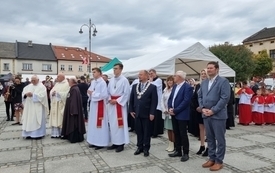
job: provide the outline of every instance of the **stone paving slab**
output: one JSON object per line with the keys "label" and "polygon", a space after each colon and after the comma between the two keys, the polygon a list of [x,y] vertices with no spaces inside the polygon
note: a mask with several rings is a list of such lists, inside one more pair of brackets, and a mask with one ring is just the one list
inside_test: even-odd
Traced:
{"label": "stone paving slab", "polygon": [[231,154],[227,154],[224,160],[225,163],[230,165],[240,170],[245,171],[249,171],[257,169],[264,167],[267,167],[272,165],[259,159],[248,156],[243,153],[233,153]]}
{"label": "stone paving slab", "polygon": [[90,159],[86,156],[82,157],[77,157],[64,159],[60,160],[48,161],[45,162],[45,173],[77,173],[95,171],[96,169],[94,165],[92,163],[91,165]]}
{"label": "stone paving slab", "polygon": [[275,149],[269,148],[261,148],[263,149],[260,149],[250,150],[246,152],[252,153],[252,154],[261,156],[265,158],[267,158],[273,161],[274,163],[275,161]]}
{"label": "stone paving slab", "polygon": [[238,148],[239,147],[243,147],[255,145],[256,144],[252,143],[251,142],[244,139],[240,139],[231,137],[226,137],[226,145],[232,147]]}
{"label": "stone paving slab", "polygon": [[23,147],[31,147],[31,141],[29,140],[24,140],[21,138],[22,139],[6,140],[4,141],[0,140],[0,149],[14,148]]}
{"label": "stone paving slab", "polygon": [[84,152],[80,146],[78,145],[80,144],[71,144],[68,142],[67,144],[55,146],[49,146],[43,147],[43,151],[44,157],[50,157],[66,155],[80,153]]}
{"label": "stone paving slab", "polygon": [[275,142],[275,139],[271,137],[269,137],[262,135],[254,134],[256,135],[245,135],[240,138],[244,138],[244,139],[253,141],[261,143],[268,143]]}
{"label": "stone paving slab", "polygon": [[152,166],[152,167],[143,168],[129,171],[121,172],[124,173],[166,173],[165,171],[160,168],[156,166]]}
{"label": "stone paving slab", "polygon": [[148,162],[148,159],[141,154],[136,156],[133,155],[134,151],[132,150],[127,150],[122,153],[124,154],[120,154],[115,152],[103,152],[99,154],[102,159],[111,167],[116,167],[129,165],[136,164],[144,162]]}
{"label": "stone paving slab", "polygon": [[29,173],[30,171],[30,165],[28,164],[21,166],[12,166],[0,169],[1,173]]}
{"label": "stone paving slab", "polygon": [[22,131],[11,132],[9,131],[5,133],[3,133],[0,135],[0,139],[17,138],[20,138],[22,135]]}
{"label": "stone paving slab", "polygon": [[5,163],[16,162],[21,161],[30,160],[30,149],[24,149],[26,150],[22,150],[8,151],[4,151],[0,152],[0,163]]}

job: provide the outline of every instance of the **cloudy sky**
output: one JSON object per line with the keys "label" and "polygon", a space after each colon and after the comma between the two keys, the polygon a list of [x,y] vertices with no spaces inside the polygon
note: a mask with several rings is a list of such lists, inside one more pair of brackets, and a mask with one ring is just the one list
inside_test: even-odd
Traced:
{"label": "cloudy sky", "polygon": [[81,36],[78,31],[81,25],[88,22],[90,17],[98,30],[97,36],[92,38],[92,51],[111,58],[116,57],[125,59],[159,51],[177,45],[181,44],[184,49],[197,42],[201,42],[206,47],[227,41],[234,44],[241,44],[242,40],[265,27],[275,27],[275,18],[271,16],[274,14],[275,1],[271,0],[264,4],[262,0],[228,0],[224,1],[216,0],[194,0],[190,1],[184,0],[84,0],[80,1],[72,0],[2,0],[0,7],[0,24],[1,28],[0,41],[13,42],[17,40],[21,42],[26,42],[31,39],[34,43],[61,45],[67,46],[88,47],[88,28],[83,28],[83,33]]}

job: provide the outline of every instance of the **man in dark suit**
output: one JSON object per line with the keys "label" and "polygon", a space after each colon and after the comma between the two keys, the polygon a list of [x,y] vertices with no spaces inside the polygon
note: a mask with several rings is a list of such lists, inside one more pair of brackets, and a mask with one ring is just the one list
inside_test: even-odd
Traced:
{"label": "man in dark suit", "polygon": [[[177,84],[173,86],[172,91],[170,95],[168,100],[168,104],[169,114],[172,115],[172,121],[173,129],[175,137],[175,145],[176,149],[174,153],[168,155],[171,157],[181,157],[181,161],[184,162],[188,160],[189,160],[189,141],[187,133],[187,129],[189,118],[190,104],[193,93],[193,88],[185,81],[186,75],[186,73],[182,71],[177,71],[174,76],[174,82]],[[182,152],[183,150],[183,154],[182,156]]]}
{"label": "man in dark suit", "polygon": [[217,171],[223,168],[223,161],[225,154],[226,147],[225,134],[226,130],[227,110],[227,105],[229,101],[230,97],[230,86],[229,81],[225,78],[219,76],[218,74],[219,70],[219,66],[218,62],[209,62],[207,66],[207,72],[209,79],[202,81],[200,91],[199,89],[198,94],[199,106],[198,111],[202,112],[206,134],[208,146],[208,150],[209,160],[201,166],[205,168],[210,168],[210,171]]}
{"label": "man in dark suit", "polygon": [[148,80],[149,75],[148,71],[144,70],[143,70],[139,72],[139,78],[140,82],[134,85],[133,86],[131,92],[129,106],[129,110],[131,115],[135,120],[135,129],[137,136],[137,145],[138,149],[135,151],[134,155],[137,155],[143,152],[145,157],[149,156],[150,143],[151,139],[152,125],[151,121],[153,121],[155,115],[156,109],[158,102],[157,90],[155,85],[151,84]]}

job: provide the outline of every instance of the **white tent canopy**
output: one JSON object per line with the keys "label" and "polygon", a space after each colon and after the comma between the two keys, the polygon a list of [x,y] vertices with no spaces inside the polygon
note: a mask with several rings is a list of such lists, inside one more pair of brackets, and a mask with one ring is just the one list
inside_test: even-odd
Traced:
{"label": "white tent canopy", "polygon": [[[202,69],[206,68],[207,63],[211,61],[215,61],[219,62],[220,69],[219,74],[224,77],[235,77],[235,71],[228,66],[213,54],[206,48],[202,44],[198,42],[190,47],[183,51],[182,50],[182,46],[178,46],[159,52],[138,57],[129,59],[123,63],[124,67],[123,74],[127,77],[137,77],[139,71],[145,69],[149,70],[154,68],[159,76],[165,76],[174,74],[178,70],[182,70],[186,72],[187,76],[194,77],[198,77]],[[108,71],[105,73],[112,76],[112,69]]]}

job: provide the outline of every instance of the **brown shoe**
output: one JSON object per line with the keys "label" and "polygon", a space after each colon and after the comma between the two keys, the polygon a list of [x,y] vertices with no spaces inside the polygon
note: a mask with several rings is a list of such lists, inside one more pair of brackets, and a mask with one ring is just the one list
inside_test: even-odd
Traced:
{"label": "brown shoe", "polygon": [[211,167],[216,163],[210,160],[209,160],[201,166],[204,168],[209,168]]}
{"label": "brown shoe", "polygon": [[217,171],[223,168],[223,164],[215,163],[214,165],[210,167],[210,171]]}

